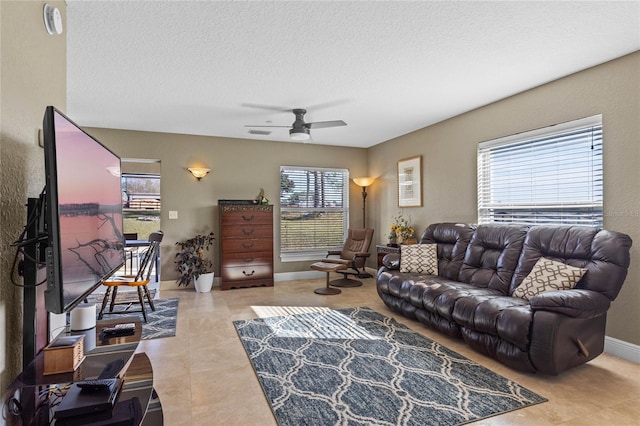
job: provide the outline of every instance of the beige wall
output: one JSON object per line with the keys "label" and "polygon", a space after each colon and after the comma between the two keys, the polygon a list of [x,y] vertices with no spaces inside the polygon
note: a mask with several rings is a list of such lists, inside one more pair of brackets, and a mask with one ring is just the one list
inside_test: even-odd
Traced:
{"label": "beige wall", "polygon": [[[392,215],[397,214],[396,183],[396,160],[417,155],[423,155],[424,207],[404,210],[419,230],[436,221],[476,221],[476,148],[478,142],[595,114],[602,113],[604,122],[605,198],[605,227],[631,234],[636,245],[632,250],[632,265],[624,288],[610,310],[607,335],[640,345],[640,290],[638,283],[640,276],[640,109],[640,52],[582,72],[365,150],[353,148],[323,147],[312,145],[97,129],[87,129],[123,157],[161,160],[163,210],[162,223],[167,235],[163,248],[165,254],[162,268],[165,279],[174,277],[172,261],[173,243],[194,233],[217,229],[217,199],[253,198],[263,186],[269,199],[277,205],[280,165],[348,167],[352,176],[374,175],[380,177],[368,191],[368,223],[376,228],[376,241],[383,244]],[[0,5],[0,46],[2,58],[0,69],[0,200],[2,207],[0,219],[0,387],[4,389],[21,368],[21,291],[9,285],[9,274],[13,251],[10,246],[24,224],[26,198],[37,196],[44,184],[44,168],[41,149],[37,147],[36,136],[46,105],[54,105],[66,111],[66,36],[48,36],[42,22],[42,1],[2,1]],[[361,221],[360,188],[351,183],[351,223],[356,227]],[[198,163],[212,168],[211,174],[198,183],[185,169]],[[276,263],[276,272],[307,271],[309,262]],[[168,210],[178,210],[179,220],[168,221]],[[65,24],[65,2],[49,1],[62,11]]]}
{"label": "beige wall", "polygon": [[[37,197],[45,184],[43,151],[37,144],[37,131],[41,126],[46,105],[54,105],[63,110],[66,108],[66,42],[65,33],[59,36],[51,36],[46,32],[43,22],[43,3],[36,1],[2,1],[0,3],[0,53],[2,58],[0,68],[0,201],[2,208],[0,215],[0,243],[1,247],[0,268],[0,310],[0,388],[4,389],[21,369],[22,337],[22,290],[10,285],[10,270],[15,249],[9,246],[19,235],[25,223],[26,215],[25,203],[29,197]],[[66,6],[64,1],[48,1],[52,5],[59,8],[66,24]]]}
{"label": "beige wall", "polygon": [[[162,280],[175,280],[174,264],[175,242],[188,238],[196,234],[212,231],[218,236],[218,222],[217,199],[254,199],[263,187],[266,196],[274,206],[274,214],[276,218],[279,213],[279,203],[280,165],[327,167],[349,169],[351,177],[365,176],[367,172],[367,150],[358,148],[329,147],[310,144],[237,139],[92,128],[84,129],[123,158],[160,159],[162,208],[161,215],[161,227],[165,235],[162,245]],[[362,203],[360,189],[351,181],[350,201],[350,222],[352,226],[360,226],[362,219]],[[276,273],[309,270],[309,262],[293,262],[281,263],[276,249],[274,266]],[[193,166],[209,167],[212,171],[199,182],[186,169]],[[216,241],[215,272],[219,275],[218,249],[220,241]],[[168,220],[168,213],[171,209],[178,212],[178,220]],[[279,235],[276,231],[274,235],[275,248],[279,247]],[[375,267],[375,260],[373,255],[370,264]]]}
{"label": "beige wall", "polygon": [[[410,216],[418,229],[423,230],[430,223],[443,221],[472,222],[477,221],[476,152],[478,142],[597,114],[603,114],[604,150],[604,192],[605,228],[630,234],[635,243],[631,253],[631,267],[623,289],[609,312],[606,335],[640,345],[640,217],[640,51],[622,58],[578,73],[373,147],[369,152],[369,173],[380,178],[371,188],[369,217],[378,231],[388,229],[393,215],[397,213],[396,182],[396,160],[417,155],[423,156],[423,208],[404,209],[405,216]],[[383,242],[384,232],[378,232],[378,241]]]}

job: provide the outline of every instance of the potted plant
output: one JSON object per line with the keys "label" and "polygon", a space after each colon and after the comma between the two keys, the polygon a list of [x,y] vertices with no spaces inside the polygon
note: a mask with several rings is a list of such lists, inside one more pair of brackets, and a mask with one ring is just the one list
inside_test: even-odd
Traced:
{"label": "potted plant", "polygon": [[197,292],[207,292],[211,290],[214,275],[213,270],[213,262],[205,256],[205,250],[208,251],[215,241],[214,232],[204,235],[197,235],[185,241],[175,243],[180,247],[180,251],[175,255],[176,271],[180,273],[180,277],[177,280],[178,286],[184,285],[187,286],[193,281]]}

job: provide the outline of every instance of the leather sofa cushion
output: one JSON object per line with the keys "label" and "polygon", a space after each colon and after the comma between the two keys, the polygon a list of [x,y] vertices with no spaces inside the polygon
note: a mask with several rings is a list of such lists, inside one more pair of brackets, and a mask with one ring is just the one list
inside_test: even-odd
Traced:
{"label": "leather sofa cushion", "polygon": [[471,284],[477,287],[484,287],[500,291],[503,295],[507,295],[514,271],[515,271],[527,231],[526,227],[510,225],[479,225],[470,242],[458,277],[459,281]]}
{"label": "leather sofa cushion", "polygon": [[480,333],[470,329],[465,328],[461,328],[461,334],[467,344],[477,351],[485,354],[496,359],[506,365],[517,370],[524,371],[535,372],[536,370],[530,359],[529,352],[522,349],[496,336]]}
{"label": "leather sofa cushion", "polygon": [[577,226],[535,226],[530,229],[524,242],[520,258],[510,286],[510,294],[519,286],[532,269],[538,260],[543,257],[587,270],[586,274],[578,283],[575,288],[591,290],[601,293],[611,300],[616,298],[625,279],[630,260],[630,249],[632,242],[629,236],[618,232]]}
{"label": "leather sofa cushion", "polygon": [[507,296],[473,295],[458,299],[453,311],[453,320],[461,326],[474,330],[479,333],[484,333],[499,337],[513,344],[523,350],[527,350],[529,346],[529,332],[533,318],[533,313],[528,303],[524,300]]}
{"label": "leather sofa cushion", "polygon": [[378,274],[378,290],[385,293],[398,297],[402,294],[405,294],[406,290],[401,290],[404,282],[412,283],[419,281],[424,281],[424,276],[417,273],[402,273],[398,271],[389,272],[382,270]]}
{"label": "leather sofa cushion", "polygon": [[476,287],[470,284],[462,283],[438,277],[439,279],[435,278],[429,281],[422,292],[422,307],[428,311],[438,314],[447,320],[452,321],[453,319],[452,313],[456,304],[459,299],[473,295],[479,296],[496,297],[502,295],[499,291],[491,289],[481,288]]}
{"label": "leather sofa cushion", "polygon": [[573,289],[569,291],[558,291],[546,292],[533,297],[529,302],[533,311],[546,311],[560,313],[567,316],[587,319],[605,315],[612,302],[603,294],[589,290],[579,289]]}

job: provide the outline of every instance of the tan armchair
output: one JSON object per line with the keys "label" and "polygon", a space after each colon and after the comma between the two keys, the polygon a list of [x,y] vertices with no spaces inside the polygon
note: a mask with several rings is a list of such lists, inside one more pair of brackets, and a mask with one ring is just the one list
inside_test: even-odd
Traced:
{"label": "tan armchair", "polygon": [[[349,228],[348,235],[341,250],[330,250],[323,262],[341,264],[356,271],[343,270],[337,272],[343,274],[344,278],[333,280],[330,284],[337,287],[352,287],[361,286],[362,282],[348,277],[348,275],[354,275],[360,278],[367,278],[372,276],[364,270],[366,259],[370,256],[369,250],[375,229],[367,228]],[[340,256],[337,258],[330,256]]]}

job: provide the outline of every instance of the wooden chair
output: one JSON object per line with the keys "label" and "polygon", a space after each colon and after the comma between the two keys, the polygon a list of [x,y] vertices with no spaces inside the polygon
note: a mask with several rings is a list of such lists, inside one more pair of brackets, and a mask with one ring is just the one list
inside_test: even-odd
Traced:
{"label": "wooden chair", "polygon": [[[341,250],[329,250],[327,256],[322,262],[327,263],[337,263],[345,265],[355,271],[341,270],[335,271],[343,275],[343,278],[334,280],[329,284],[338,287],[354,287],[361,286],[362,282],[348,277],[349,274],[362,278],[371,277],[364,269],[367,258],[370,256],[369,250],[373,237],[374,229],[370,228],[349,228],[348,235]],[[339,256],[339,258],[332,258],[329,256]]]}
{"label": "wooden chair", "polygon": [[[144,299],[146,299],[152,311],[155,311],[155,307],[147,286],[159,252],[159,248],[163,237],[163,233],[159,231],[149,235],[149,245],[144,253],[136,275],[128,275],[112,277],[110,280],[103,283],[106,289],[98,319],[102,319],[104,314],[129,314],[133,312],[141,312],[145,322],[148,322],[146,312]],[[138,298],[138,302],[127,301],[119,302],[116,301],[119,286],[136,287]],[[140,303],[141,309],[133,311],[128,309],[135,303]],[[114,311],[115,305],[129,305],[124,310]],[[109,304],[109,310],[104,312],[108,302]]]}
{"label": "wooden chair", "polygon": [[[137,247],[127,247],[126,244],[124,249],[125,255],[125,274],[127,274],[127,262],[129,265],[129,273],[133,273],[133,266],[134,256],[135,254],[137,268],[139,265],[139,251]],[[138,233],[125,233],[123,234],[125,241],[130,240],[138,240]]]}

